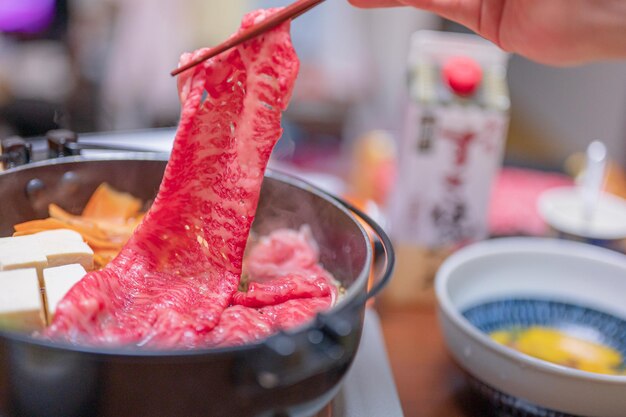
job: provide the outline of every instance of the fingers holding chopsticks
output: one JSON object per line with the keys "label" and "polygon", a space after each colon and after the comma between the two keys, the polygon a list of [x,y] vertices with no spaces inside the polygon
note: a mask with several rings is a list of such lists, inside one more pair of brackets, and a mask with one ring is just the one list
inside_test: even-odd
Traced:
{"label": "fingers holding chopsticks", "polygon": [[392,7],[403,6],[412,6],[427,11],[433,12],[443,17],[457,22],[476,30],[481,20],[481,13],[501,10],[503,1],[501,0],[348,0],[353,6],[364,8]]}
{"label": "fingers holding chopsticks", "polygon": [[622,0],[605,0],[601,2],[589,0],[553,0],[549,1],[533,0],[347,0],[354,6],[366,8],[406,5],[432,12],[463,25],[506,50],[518,53],[530,59],[547,64],[562,66],[575,65],[601,60],[626,58],[626,2]]}

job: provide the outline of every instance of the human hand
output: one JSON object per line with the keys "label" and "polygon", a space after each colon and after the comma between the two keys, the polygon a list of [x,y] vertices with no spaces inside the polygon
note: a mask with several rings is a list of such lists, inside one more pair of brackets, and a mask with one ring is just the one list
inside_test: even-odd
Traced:
{"label": "human hand", "polygon": [[518,53],[539,62],[555,65],[572,65],[604,59],[626,58],[626,1],[622,0],[461,0],[348,0],[355,6],[369,8],[377,7],[412,6],[439,14],[443,17],[464,25],[508,51]]}

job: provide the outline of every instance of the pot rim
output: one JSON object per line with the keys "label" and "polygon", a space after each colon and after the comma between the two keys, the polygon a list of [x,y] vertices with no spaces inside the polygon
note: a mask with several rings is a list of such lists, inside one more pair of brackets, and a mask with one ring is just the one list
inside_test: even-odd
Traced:
{"label": "pot rim", "polygon": [[[111,357],[132,358],[168,358],[172,359],[179,358],[202,356],[209,354],[226,354],[250,352],[265,344],[272,338],[288,336],[314,329],[313,324],[318,322],[341,311],[366,302],[366,288],[373,259],[373,250],[367,233],[362,225],[356,218],[336,197],[320,188],[292,175],[270,168],[266,168],[265,176],[302,189],[328,202],[345,215],[356,225],[361,234],[366,250],[365,262],[363,268],[343,296],[331,309],[317,313],[313,319],[303,324],[287,330],[281,330],[263,339],[243,345],[216,348],[147,350],[138,349],[134,347],[96,347],[79,345],[37,338],[32,336],[4,330],[0,330],[0,337],[44,348]],[[101,155],[83,155],[63,157],[40,161],[13,168],[0,172],[0,180],[16,172],[54,165],[96,162],[119,161],[144,161],[167,162],[169,158],[169,153],[151,152],[114,152]]]}

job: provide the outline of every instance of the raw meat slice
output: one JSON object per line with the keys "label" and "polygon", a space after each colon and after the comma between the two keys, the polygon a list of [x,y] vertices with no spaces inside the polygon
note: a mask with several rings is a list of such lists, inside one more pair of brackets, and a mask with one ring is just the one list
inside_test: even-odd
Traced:
{"label": "raw meat slice", "polygon": [[253,341],[265,338],[276,331],[276,327],[274,318],[263,314],[258,310],[241,306],[233,306],[226,309],[223,313],[219,323],[209,335],[209,346],[227,346],[243,344]]}
{"label": "raw meat slice", "polygon": [[[249,275],[247,292],[237,292],[233,295],[232,304],[224,312],[217,327],[210,334],[212,346],[220,346],[245,343],[264,338],[277,331],[299,325],[313,318],[317,312],[326,310],[336,303],[338,288],[331,274],[319,264],[319,252],[308,227],[302,227],[300,231],[280,229],[263,238],[251,248],[247,262],[254,260],[263,265],[263,271],[274,271],[276,276],[272,277],[265,275],[260,281],[256,275]],[[302,254],[307,254],[308,262],[301,262],[303,258]],[[250,272],[255,269],[247,267]]]}
{"label": "raw meat slice", "polygon": [[283,303],[270,306],[260,309],[260,313],[274,321],[274,325],[277,329],[282,328],[284,329],[298,326],[310,320],[317,312],[325,310],[332,306],[332,300],[330,296],[328,297],[323,297],[303,299],[290,300]]}
{"label": "raw meat slice", "polygon": [[229,307],[224,311],[218,325],[210,334],[210,346],[227,346],[246,343],[265,338],[279,330],[291,328],[302,324],[312,319],[316,313],[328,309],[333,305],[331,296],[287,300],[283,303],[257,309],[237,305]]}
{"label": "raw meat slice", "polygon": [[233,304],[251,307],[261,307],[278,304],[293,299],[319,297],[324,297],[330,295],[336,287],[330,283],[326,277],[315,278],[313,279],[294,273],[265,283],[253,282],[250,283],[246,292],[238,292],[233,295]]}
{"label": "raw meat slice", "polygon": [[253,280],[260,281],[269,280],[296,271],[305,271],[314,269],[318,262],[319,251],[308,226],[304,226],[298,231],[286,229],[276,231],[260,240],[248,257],[247,262],[248,271]]}
{"label": "raw meat slice", "polygon": [[[264,171],[274,145],[281,134],[280,117],[289,100],[299,64],[290,40],[288,23],[181,74],[178,81],[182,113],[171,156],[155,202],[134,234],[118,256],[103,270],[89,274],[71,290],[58,307],[54,322],[45,334],[49,337],[82,344],[145,345],[161,347],[193,347],[216,343],[210,332],[218,324],[223,313],[230,317],[240,309],[224,312],[239,284],[244,249],[257,204]],[[270,10],[253,12],[244,18],[242,29],[274,12]],[[200,54],[201,50],[180,58],[184,63]],[[240,311],[244,316],[255,313]]]}

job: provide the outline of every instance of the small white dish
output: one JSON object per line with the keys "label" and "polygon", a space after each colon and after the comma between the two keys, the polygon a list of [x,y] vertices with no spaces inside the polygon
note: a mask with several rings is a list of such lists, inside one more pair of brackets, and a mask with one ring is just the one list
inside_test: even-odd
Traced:
{"label": "small white dish", "polygon": [[[626,417],[626,376],[591,373],[550,363],[521,353],[497,343],[468,320],[463,313],[469,309],[490,302],[508,299],[546,300],[570,304],[606,313],[617,320],[626,320],[626,255],[587,244],[563,240],[535,238],[502,238],[477,243],[462,249],[447,259],[438,272],[435,285],[440,323],[446,344],[456,362],[469,374],[487,386],[506,395],[520,400],[519,405],[527,407],[514,415],[561,415],[565,413],[581,416],[606,417]],[[528,409],[540,410],[530,414]]]}
{"label": "small white dish", "polygon": [[540,195],[537,205],[539,213],[544,220],[559,237],[582,241],[622,251],[626,249],[624,242],[626,238],[626,200],[607,193],[599,193],[592,212],[586,213],[585,199],[582,187],[558,187],[544,192]]}

